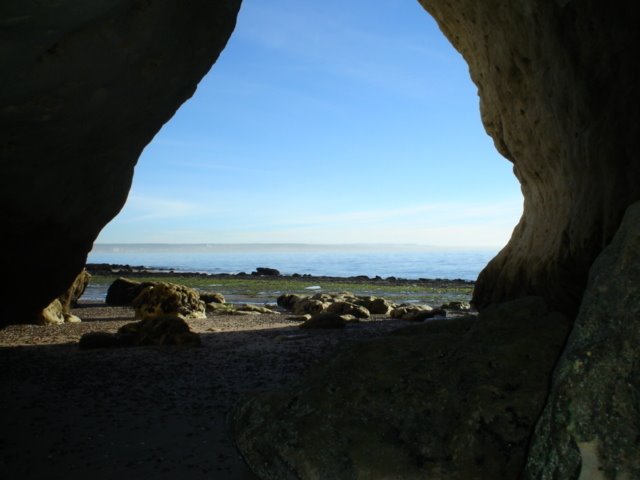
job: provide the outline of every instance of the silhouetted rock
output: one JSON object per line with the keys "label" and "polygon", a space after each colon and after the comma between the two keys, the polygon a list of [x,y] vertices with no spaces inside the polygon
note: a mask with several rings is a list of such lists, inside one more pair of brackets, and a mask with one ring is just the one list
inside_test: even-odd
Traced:
{"label": "silhouetted rock", "polygon": [[181,318],[174,315],[164,315],[124,325],[114,334],[103,332],[91,332],[82,336],[79,342],[79,348],[84,349],[126,347],[149,346],[155,345],[162,346],[172,345],[185,346],[197,346],[201,343],[198,335],[191,331],[187,323]]}
{"label": "silhouetted rock", "polygon": [[114,348],[123,346],[119,335],[105,332],[90,332],[81,336],[79,343],[79,349]]}
{"label": "silhouetted rock", "polygon": [[257,270],[253,272],[252,271],[252,275],[257,276],[279,276],[280,272],[276,269],[264,267],[259,267],[255,269]]}
{"label": "silhouetted rock", "polygon": [[234,27],[240,0],[213,2],[207,0],[146,2],[116,0],[112,2],[101,2],[42,4],[3,3],[2,17],[12,24],[3,33],[0,61],[3,69],[2,98],[0,112],[0,154],[3,167],[1,188],[3,257],[0,261],[6,277],[16,280],[5,291],[12,311],[0,321],[29,322],[40,311],[67,289],[82,268],[100,230],[120,211],[126,200],[136,163],[143,149],[183,103],[193,95],[197,85],[218,57]]}
{"label": "silhouetted rock", "polygon": [[127,278],[121,277],[112,282],[107,291],[106,298],[105,300],[107,304],[115,306],[132,306],[134,299],[146,288],[155,284],[155,282],[139,282]]}

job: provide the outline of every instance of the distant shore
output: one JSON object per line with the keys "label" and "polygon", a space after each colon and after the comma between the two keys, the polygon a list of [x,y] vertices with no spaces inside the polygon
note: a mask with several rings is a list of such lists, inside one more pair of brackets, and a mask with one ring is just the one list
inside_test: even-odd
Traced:
{"label": "distant shore", "polygon": [[214,273],[183,271],[159,268],[152,268],[144,266],[134,266],[126,264],[102,264],[90,263],[86,265],[88,272],[93,275],[109,276],[113,275],[134,277],[146,277],[150,276],[169,277],[224,279],[232,278],[255,279],[276,279],[280,278],[290,280],[301,279],[305,281],[313,280],[328,281],[346,281],[358,283],[368,283],[372,282],[384,284],[440,284],[472,286],[476,283],[470,280],[460,279],[429,278],[407,279],[393,276],[387,277],[360,275],[343,277],[335,276],[321,276],[295,273],[290,275],[279,274],[275,275],[261,275],[255,272],[223,273]]}
{"label": "distant shore", "polygon": [[380,296],[397,302],[422,303],[437,305],[454,301],[470,301],[475,282],[462,279],[423,278],[414,279],[370,277],[362,275],[348,277],[316,276],[305,274],[279,275],[261,275],[243,272],[237,274],[217,273],[187,272],[118,264],[88,264],[87,269],[92,276],[87,294],[97,300],[104,297],[109,284],[118,277],[125,277],[141,281],[162,281],[182,284],[204,291],[215,291],[221,293],[232,302],[273,303],[280,294],[285,293],[312,294],[318,292],[332,292],[349,291],[355,294]]}

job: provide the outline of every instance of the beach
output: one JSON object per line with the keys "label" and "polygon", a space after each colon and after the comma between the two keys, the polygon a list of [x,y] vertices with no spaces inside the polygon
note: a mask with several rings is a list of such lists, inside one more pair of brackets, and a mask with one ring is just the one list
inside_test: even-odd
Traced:
{"label": "beach", "polygon": [[[298,379],[308,367],[359,341],[389,333],[406,326],[407,322],[378,315],[340,330],[299,330],[298,322],[287,320],[287,314],[239,316],[219,315],[187,320],[191,329],[201,335],[202,345],[198,347],[147,347],[89,350],[79,350],[77,342],[83,334],[96,331],[113,332],[135,318],[133,308],[108,306],[104,303],[83,301],[72,311],[84,322],[52,326],[12,325],[0,331],[0,365],[0,381],[5,392],[0,423],[0,469],[7,479],[39,479],[44,478],[95,479],[132,478],[246,479],[255,478],[247,469],[227,434],[226,417],[233,405],[246,395],[280,387]],[[359,283],[366,290],[371,282]]]}

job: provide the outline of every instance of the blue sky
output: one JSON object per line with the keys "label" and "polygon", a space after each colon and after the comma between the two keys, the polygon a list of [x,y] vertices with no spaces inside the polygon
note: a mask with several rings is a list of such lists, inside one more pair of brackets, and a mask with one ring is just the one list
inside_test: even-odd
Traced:
{"label": "blue sky", "polygon": [[139,159],[128,201],[121,213],[100,234],[97,243],[412,243],[449,246],[497,246],[505,244],[521,214],[522,197],[509,162],[500,156],[481,125],[476,87],[470,81],[466,64],[416,1],[363,0],[311,2],[295,0],[244,0],[235,32],[210,73],[201,82],[196,93],[160,131]]}

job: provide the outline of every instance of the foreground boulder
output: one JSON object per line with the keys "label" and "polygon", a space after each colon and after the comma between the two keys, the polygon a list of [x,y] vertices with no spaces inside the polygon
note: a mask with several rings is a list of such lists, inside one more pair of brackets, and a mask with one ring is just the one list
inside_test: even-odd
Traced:
{"label": "foreground boulder", "polygon": [[136,297],[147,287],[150,286],[155,285],[155,282],[140,282],[121,277],[112,282],[108,289],[105,300],[107,304],[114,306],[131,306]]}
{"label": "foreground boulder", "polygon": [[200,337],[195,333],[191,331],[188,325],[182,318],[172,315],[164,315],[128,324],[120,328],[116,334],[112,334],[104,332],[92,332],[82,336],[79,343],[81,349],[145,346],[157,345],[162,346],[168,345],[191,346],[200,345]]}
{"label": "foreground boulder", "polygon": [[525,298],[485,310],[477,320],[472,317],[431,322],[402,330],[393,335],[359,344],[310,371],[302,381],[285,391],[261,394],[242,403],[231,415],[231,425],[237,447],[252,470],[262,479],[326,478],[409,479],[437,478],[474,479],[517,479],[523,467],[529,439],[535,422],[544,405],[550,374],[563,346],[568,330],[568,322],[562,315],[548,311],[541,298]]}
{"label": "foreground boulder", "polygon": [[528,474],[531,479],[575,478],[575,473],[580,470],[580,479],[640,479],[640,211],[640,201],[629,208],[613,241],[602,253],[591,268],[588,285],[579,314],[553,378],[553,391],[537,427],[528,463]]}
{"label": "foreground boulder", "polygon": [[205,304],[200,298],[199,292],[194,289],[181,285],[163,282],[158,282],[143,289],[135,299],[132,304],[135,308],[135,312],[136,318],[145,319],[167,315],[173,315],[184,318],[206,318],[206,309]]}

